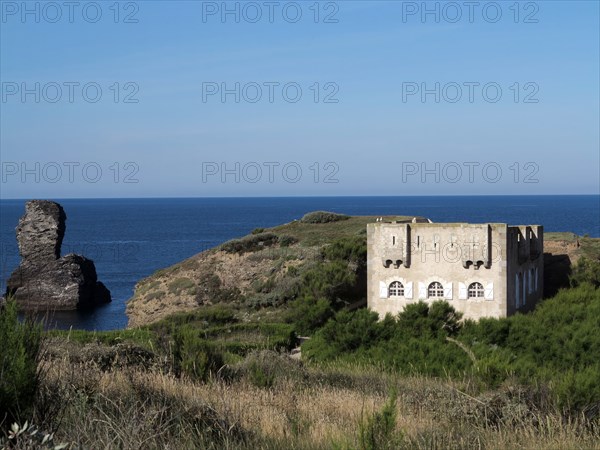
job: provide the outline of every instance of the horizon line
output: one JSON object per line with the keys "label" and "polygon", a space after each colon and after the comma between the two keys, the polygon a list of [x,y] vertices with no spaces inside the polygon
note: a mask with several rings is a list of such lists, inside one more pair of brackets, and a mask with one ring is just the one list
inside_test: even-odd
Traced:
{"label": "horizon line", "polygon": [[[518,197],[541,197],[562,196],[566,197],[585,196],[595,196],[600,197],[600,193],[596,194],[592,193],[576,193],[574,194],[427,194],[421,195],[417,194],[411,195],[285,195],[263,196],[170,196],[158,197],[154,196],[142,197],[45,197],[60,200],[133,200],[156,199],[251,199],[306,198],[375,198],[373,197],[388,198],[419,197]],[[4,198],[0,197],[0,201],[24,200],[43,199],[40,197],[22,197]]]}

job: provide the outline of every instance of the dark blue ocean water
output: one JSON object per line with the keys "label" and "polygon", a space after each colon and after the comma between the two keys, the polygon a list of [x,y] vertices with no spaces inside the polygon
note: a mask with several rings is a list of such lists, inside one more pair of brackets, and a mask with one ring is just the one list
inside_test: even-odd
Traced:
{"label": "dark blue ocean water", "polygon": [[[581,235],[600,236],[600,196],[446,196],[442,197],[340,197],[242,198],[156,199],[58,199],[67,213],[67,225],[62,254],[73,252],[85,255],[95,261],[99,278],[111,291],[114,302],[91,313],[65,312],[55,314],[53,325],[59,328],[76,328],[104,330],[126,327],[125,303],[131,296],[136,282],[158,270],[232,238],[242,236],[259,227],[268,227],[292,221],[311,211],[326,210],[355,215],[418,215],[427,217],[436,222],[505,222],[511,224],[543,224],[546,231],[570,231]],[[0,289],[4,292],[6,279],[17,266],[19,259],[14,230],[20,217],[24,212],[24,200],[0,200]]]}

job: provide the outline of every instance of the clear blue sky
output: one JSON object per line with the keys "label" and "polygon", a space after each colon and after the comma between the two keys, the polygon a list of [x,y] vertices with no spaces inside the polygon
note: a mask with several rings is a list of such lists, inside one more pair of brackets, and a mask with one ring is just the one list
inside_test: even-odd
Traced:
{"label": "clear blue sky", "polygon": [[[120,2],[117,17],[113,2],[77,2],[72,12],[62,3],[26,3],[33,13],[23,14],[21,2],[2,2],[0,74],[2,85],[0,139],[2,167],[1,198],[208,196],[502,194],[598,194],[600,182],[599,101],[599,2],[571,1],[501,2],[483,9],[488,2],[480,2],[472,12],[464,2],[428,2],[427,7],[440,13],[421,16],[422,2],[339,1],[318,3],[319,15],[316,23],[314,1],[293,3],[283,15],[283,2],[226,2],[229,9],[239,8],[239,24],[234,14],[221,17],[222,2],[168,1]],[[240,103],[235,103],[235,95],[209,95],[217,88],[234,89],[240,83]],[[421,98],[422,87],[435,91],[439,82],[439,104],[433,92]],[[297,86],[303,90],[299,101],[291,103]],[[257,84],[263,96],[253,104]],[[221,179],[222,163],[232,171]],[[96,85],[103,95],[93,104]],[[268,83],[273,82],[273,99],[270,103]],[[423,165],[431,171],[422,180]],[[291,83],[285,97],[281,86]],[[499,87],[503,96],[493,104]],[[259,9],[263,17],[252,23]],[[299,9],[303,16],[292,24]],[[23,96],[23,87],[33,92]]]}

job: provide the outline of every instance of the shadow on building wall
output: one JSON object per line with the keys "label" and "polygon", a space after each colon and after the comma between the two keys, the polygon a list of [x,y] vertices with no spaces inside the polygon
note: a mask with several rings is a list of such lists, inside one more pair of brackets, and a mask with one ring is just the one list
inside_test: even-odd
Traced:
{"label": "shadow on building wall", "polygon": [[572,270],[572,263],[568,254],[560,254],[544,253],[544,298],[548,298],[552,297],[557,293],[559,289],[569,287],[569,280]]}

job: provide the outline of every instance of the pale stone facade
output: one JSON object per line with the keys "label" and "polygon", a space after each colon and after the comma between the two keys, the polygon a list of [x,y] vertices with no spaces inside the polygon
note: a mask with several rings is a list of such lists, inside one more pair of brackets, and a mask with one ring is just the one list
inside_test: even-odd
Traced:
{"label": "pale stone facade", "polygon": [[499,223],[476,224],[460,223],[422,223],[378,222],[367,224],[367,263],[368,307],[378,313],[382,319],[386,313],[396,314],[404,309],[406,305],[420,301],[430,302],[441,299],[446,301],[463,314],[464,318],[478,319],[484,317],[506,317],[516,312],[530,310],[543,295],[543,227],[538,225],[522,226],[510,226]]}

